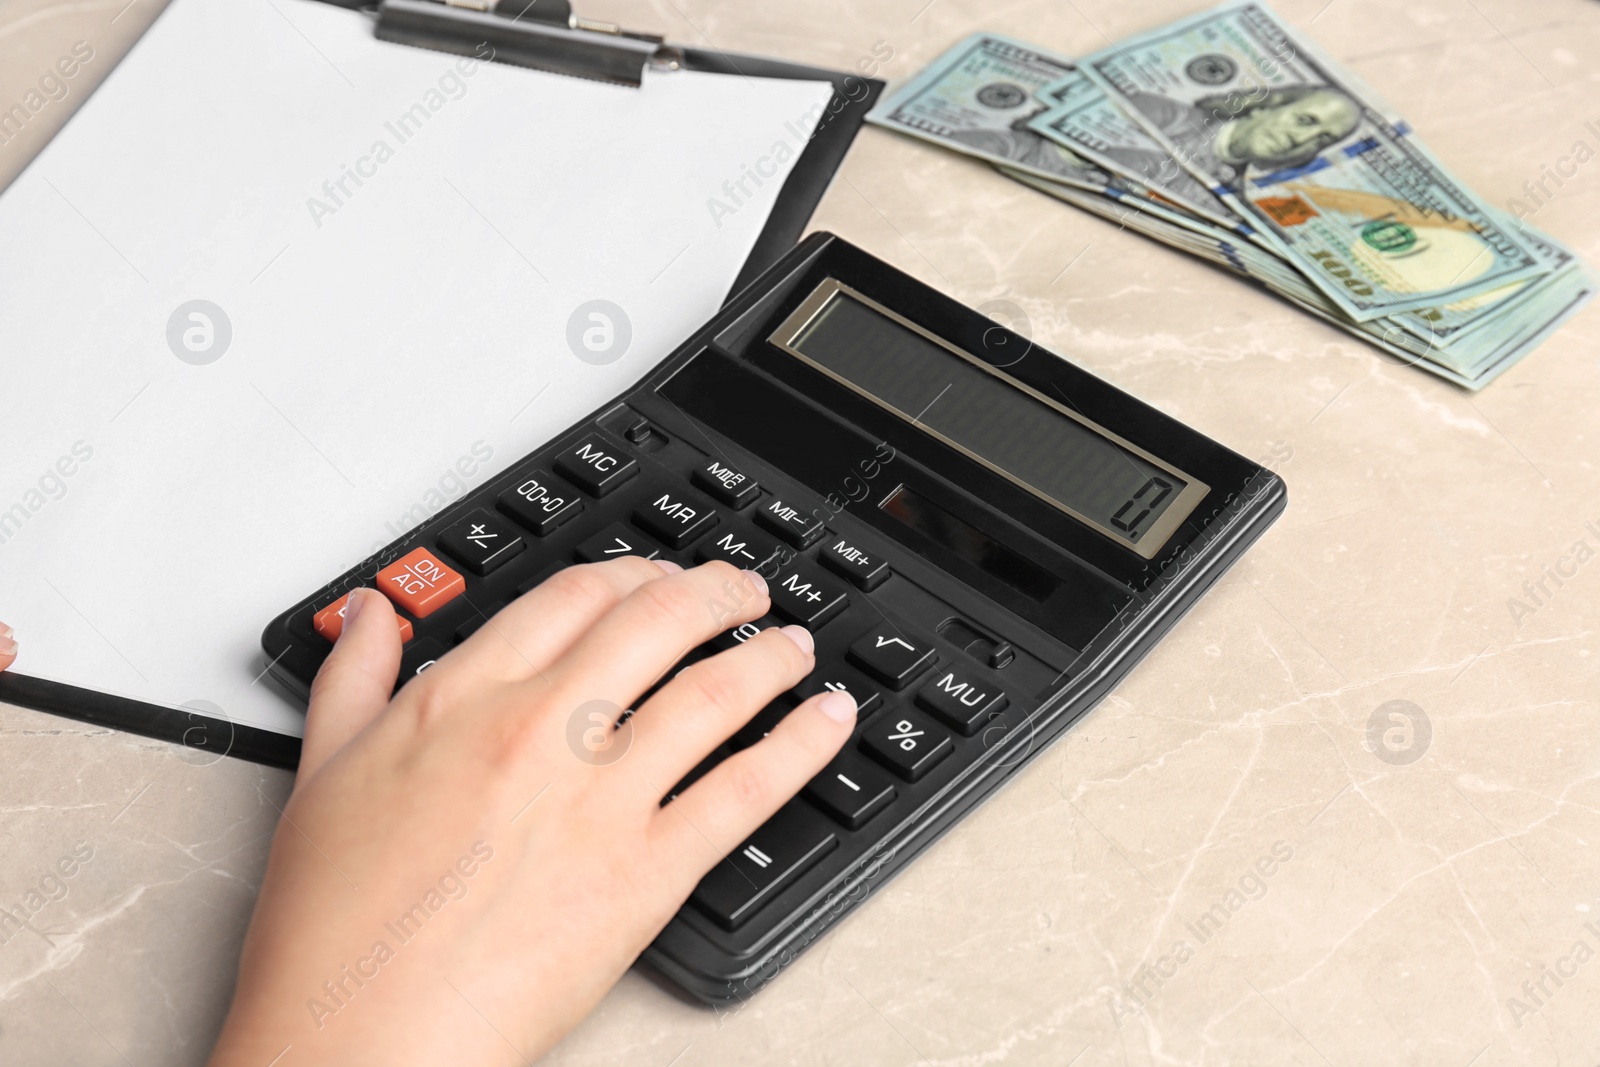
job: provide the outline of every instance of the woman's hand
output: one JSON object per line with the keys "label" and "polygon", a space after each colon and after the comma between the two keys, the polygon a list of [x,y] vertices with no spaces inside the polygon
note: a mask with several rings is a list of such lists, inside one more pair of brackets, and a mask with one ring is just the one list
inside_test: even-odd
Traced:
{"label": "woman's hand", "polygon": [[16,660],[17,646],[12,628],[0,622],[0,672],[6,669]]}
{"label": "woman's hand", "polygon": [[[299,776],[283,814],[243,953],[234,1003],[213,1057],[213,1065],[378,1064],[525,1064],[548,1049],[589,1011],[672,916],[703,875],[822,769],[851,734],[856,710],[849,695],[829,693],[801,704],[758,743],[728,758],[665,807],[661,799],[704,757],[813,667],[811,635],[800,627],[773,628],[680,671],[613,734],[608,725],[689,651],[720,632],[763,615],[770,605],[762,578],[718,562],[692,569],[627,558],[569,568],[510,605],[390,700],[401,652],[393,610],[381,593],[363,589],[352,598],[341,636],[313,686]],[[602,759],[589,749],[595,739],[616,743]]]}

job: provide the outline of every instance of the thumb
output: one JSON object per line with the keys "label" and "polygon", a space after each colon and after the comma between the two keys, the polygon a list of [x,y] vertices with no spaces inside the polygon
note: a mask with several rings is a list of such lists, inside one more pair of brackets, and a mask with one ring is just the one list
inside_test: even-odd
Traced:
{"label": "thumb", "polygon": [[359,587],[349,595],[340,635],[312,684],[297,782],[308,779],[384,710],[390,699],[398,673],[402,644],[394,610],[386,597],[374,590]]}
{"label": "thumb", "polygon": [[17,653],[17,645],[12,628],[0,622],[0,670],[6,669],[15,661]]}

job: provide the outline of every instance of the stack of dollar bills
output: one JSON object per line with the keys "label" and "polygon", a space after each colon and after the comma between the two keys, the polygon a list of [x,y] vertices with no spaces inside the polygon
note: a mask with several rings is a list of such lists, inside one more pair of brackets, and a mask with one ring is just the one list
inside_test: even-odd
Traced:
{"label": "stack of dollar bills", "polygon": [[1404,361],[1468,388],[1479,389],[1528,353],[1593,296],[1596,282],[1576,256],[1547,235],[1491,206],[1447,171],[1398,113],[1259,2],[1237,2],[1111,46],[1079,62],[997,34],[977,33],[880,101],[868,121],[986,160],[1019,182],[1246,276],[1306,310]]}

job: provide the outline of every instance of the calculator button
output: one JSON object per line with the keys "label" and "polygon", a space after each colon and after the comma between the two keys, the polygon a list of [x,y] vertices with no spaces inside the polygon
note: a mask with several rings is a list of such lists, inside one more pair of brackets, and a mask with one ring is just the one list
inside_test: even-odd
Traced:
{"label": "calculator button", "polygon": [[465,580],[460,574],[449,568],[424,548],[418,548],[378,572],[376,578],[378,587],[397,605],[418,619],[425,618],[465,592]]}
{"label": "calculator button", "polygon": [[954,749],[949,733],[918,712],[902,709],[886,716],[863,735],[862,747],[907,781],[916,781]]}
{"label": "calculator button", "polygon": [[692,897],[695,904],[724,929],[735,930],[839,844],[835,831],[822,816],[798,801],[788,803],[700,881]]}
{"label": "calculator button", "polygon": [[628,555],[638,556],[648,559],[654,559],[660,554],[660,549],[619,523],[612,523],[580,544],[576,551],[577,558],[584,563],[593,563]]}
{"label": "calculator button", "polygon": [[764,629],[779,625],[778,621],[769,615],[757,620],[743,623],[738,626],[719,634],[703,645],[712,654],[734,648],[755,636]]}
{"label": "calculator button", "polygon": [[716,510],[700,498],[664,483],[653,484],[633,513],[634,521],[648,533],[656,537],[672,549],[682,548],[712,526],[716,520]]}
{"label": "calculator button", "polygon": [[519,584],[514,591],[517,596],[523,595],[538,587],[555,574],[564,569],[568,565],[562,562],[556,562],[548,565],[532,577]]}
{"label": "calculator button", "polygon": [[736,509],[744,509],[759,497],[759,485],[746,474],[729,464],[717,459],[713,459],[693,472],[692,481],[721,503]]}
{"label": "calculator button", "polygon": [[897,690],[905,688],[918,674],[934,663],[934,653],[930,644],[885,622],[874,628],[850,646],[849,656],[871,674]]}
{"label": "calculator button", "polygon": [[397,687],[405,683],[433,666],[439,658],[443,656],[447,650],[437,641],[430,638],[418,641],[404,652],[401,660],[397,682]]}
{"label": "calculator button", "polygon": [[[342,631],[345,611],[351,594],[347,593],[315,614],[313,618],[313,629],[330,642],[336,641]],[[396,619],[402,642],[409,642],[414,637],[414,629],[410,620],[397,614]]]}
{"label": "calculator button", "polygon": [[526,547],[525,541],[515,529],[486,510],[479,507],[440,536],[439,546],[479,576],[486,575],[518,554]]}
{"label": "calculator button", "polygon": [[573,517],[582,509],[582,503],[573,490],[542,469],[537,469],[528,473],[516,484],[502,493],[497,502],[500,510],[510,515],[535,534],[542,537]]}
{"label": "calculator button", "polygon": [[696,551],[696,560],[702,563],[718,559],[726,561],[741,569],[756,570],[771,560],[779,551],[780,545],[770,537],[743,523],[725,526],[717,536],[704,542]]}
{"label": "calculator button", "polygon": [[891,573],[886,563],[877,552],[865,550],[847,537],[829,536],[820,552],[820,561],[830,569],[844,577],[862,591],[870,591],[882,583]]}
{"label": "calculator button", "polygon": [[812,544],[823,531],[823,524],[813,513],[803,510],[791,501],[776,497],[763,505],[756,513],[756,519],[763,526],[772,531],[797,548],[803,548]]}
{"label": "calculator button", "polygon": [[848,603],[848,595],[843,587],[831,581],[820,570],[804,560],[796,560],[767,583],[774,612],[788,620],[813,628],[820,627],[841,612]]}
{"label": "calculator button", "polygon": [[764,739],[795,706],[790,700],[781,697],[767,705],[733,735],[729,742],[736,751],[748,748]]}
{"label": "calculator button", "polygon": [[591,434],[559,457],[554,463],[556,471],[593,496],[602,497],[638,473],[637,461],[620,445],[599,434]]}
{"label": "calculator button", "polygon": [[891,780],[880,770],[853,752],[844,752],[837,757],[805,787],[804,796],[847,829],[857,830],[895,799],[896,792]]}
{"label": "calculator button", "polygon": [[944,671],[936,674],[917,694],[917,703],[969,737],[992,716],[1005,708],[1009,702],[1006,695],[994,687],[953,671]]}
{"label": "calculator button", "polygon": [[844,664],[832,663],[817,666],[810,674],[794,687],[794,693],[800,701],[828,691],[846,691],[856,700],[858,720],[864,721],[881,701],[881,694],[878,686],[858,671]]}
{"label": "calculator button", "polygon": [[505,606],[505,602],[498,602],[480,607],[473,605],[474,613],[453,632],[454,639],[457,644],[462,643],[493,619],[496,614]]}

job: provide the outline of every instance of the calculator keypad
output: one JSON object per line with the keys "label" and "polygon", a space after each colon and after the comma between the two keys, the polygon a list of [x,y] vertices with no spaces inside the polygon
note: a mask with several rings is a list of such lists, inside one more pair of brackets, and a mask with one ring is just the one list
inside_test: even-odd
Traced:
{"label": "calculator keypad", "polygon": [[[450,649],[489,627],[496,612],[568,566],[634,555],[690,565],[717,559],[763,575],[771,601],[770,614],[725,631],[687,654],[654,688],[665,685],[690,662],[737,647],[768,628],[795,622],[810,629],[816,640],[816,667],[808,676],[759,711],[661,799],[667,804],[732,754],[757,744],[802,702],[830,691],[846,691],[857,701],[857,724],[849,743],[805,789],[700,882],[689,910],[726,931],[738,931],[774,899],[805,880],[820,863],[830,872],[859,861],[884,833],[986,750],[982,734],[1012,703],[996,676],[1010,661],[981,660],[898,621],[887,546],[843,529],[827,529],[814,500],[773,484],[781,479],[694,451],[687,441],[668,444],[648,426],[625,443],[596,427],[572,445],[534,456],[473,497],[476,502],[379,573],[375,583],[395,604],[404,644],[399,685],[425,672]],[[330,643],[337,636],[346,597],[318,609],[313,629]]]}

